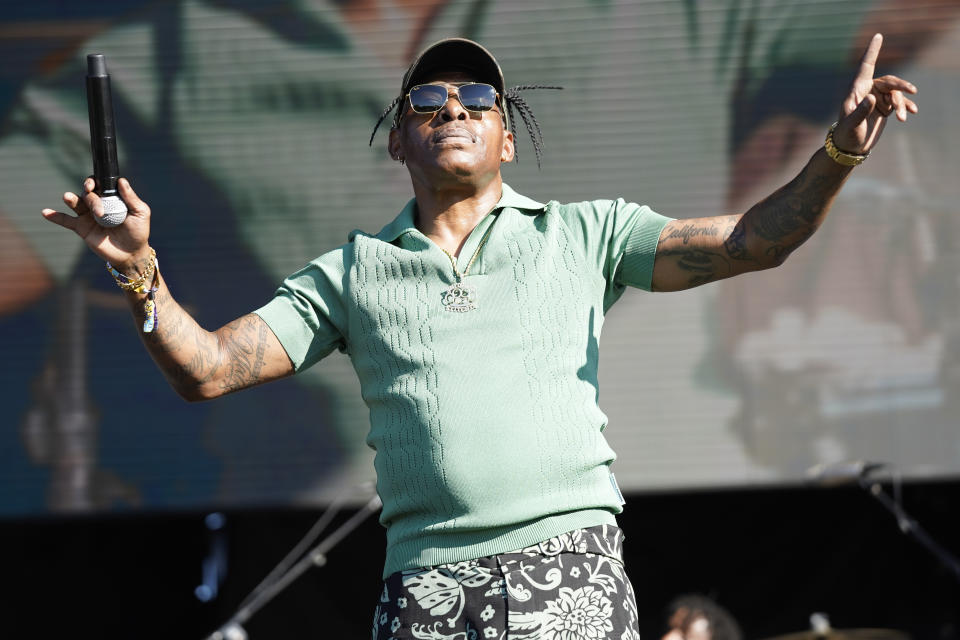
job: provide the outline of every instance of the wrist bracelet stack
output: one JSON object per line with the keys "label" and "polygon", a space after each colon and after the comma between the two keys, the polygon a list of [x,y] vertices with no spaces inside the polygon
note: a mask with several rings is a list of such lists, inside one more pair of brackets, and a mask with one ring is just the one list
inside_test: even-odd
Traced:
{"label": "wrist bracelet stack", "polygon": [[845,152],[840,150],[834,145],[833,134],[838,124],[836,121],[830,128],[826,136],[824,147],[829,157],[839,164],[846,166],[859,166],[869,156],[869,152],[866,154],[854,154]]}
{"label": "wrist bracelet stack", "polygon": [[157,291],[158,277],[158,263],[155,250],[150,248],[150,261],[145,272],[137,278],[133,279],[121,273],[111,265],[108,260],[106,267],[119,287],[125,291],[143,294],[147,294],[147,298],[144,304],[145,317],[142,329],[144,333],[150,333],[155,329],[158,323],[158,318],[156,304],[154,296]]}

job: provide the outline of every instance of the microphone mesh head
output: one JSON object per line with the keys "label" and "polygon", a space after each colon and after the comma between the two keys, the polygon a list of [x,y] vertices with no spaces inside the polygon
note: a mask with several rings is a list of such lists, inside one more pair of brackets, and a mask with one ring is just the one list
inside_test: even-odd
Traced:
{"label": "microphone mesh head", "polygon": [[102,218],[98,218],[94,216],[97,222],[104,227],[115,227],[123,223],[127,214],[127,208],[122,199],[117,196],[106,196],[102,200],[104,214]]}

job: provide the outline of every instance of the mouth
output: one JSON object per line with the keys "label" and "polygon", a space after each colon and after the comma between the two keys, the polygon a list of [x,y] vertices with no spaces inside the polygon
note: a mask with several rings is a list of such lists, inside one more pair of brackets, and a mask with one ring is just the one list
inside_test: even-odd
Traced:
{"label": "mouth", "polygon": [[432,142],[437,143],[447,140],[455,139],[464,140],[473,143],[477,141],[475,135],[465,128],[457,127],[438,129],[432,136]]}

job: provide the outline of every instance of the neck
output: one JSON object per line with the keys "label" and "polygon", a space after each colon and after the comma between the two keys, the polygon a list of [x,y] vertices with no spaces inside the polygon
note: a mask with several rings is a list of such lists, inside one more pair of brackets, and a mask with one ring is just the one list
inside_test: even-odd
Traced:
{"label": "neck", "polygon": [[451,188],[437,189],[415,184],[414,188],[417,205],[417,211],[415,221],[417,228],[444,250],[457,257],[469,234],[494,207],[502,195],[502,180],[499,174],[492,180],[483,186],[469,185],[461,185]]}

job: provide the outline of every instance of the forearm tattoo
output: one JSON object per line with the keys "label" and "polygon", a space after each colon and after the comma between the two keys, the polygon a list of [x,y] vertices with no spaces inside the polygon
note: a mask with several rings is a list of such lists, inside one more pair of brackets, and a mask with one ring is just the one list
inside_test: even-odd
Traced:
{"label": "forearm tattoo", "polygon": [[680,289],[692,287],[745,272],[779,265],[817,230],[843,181],[844,176],[824,175],[808,165],[796,178],[753,207],[746,214],[673,221],[664,231],[658,244],[657,259],[666,261],[659,280],[654,282],[654,288]]}
{"label": "forearm tattoo", "polygon": [[827,205],[836,191],[837,181],[821,175],[811,174],[809,168],[805,168],[796,178],[751,209],[746,216],[756,235],[772,244],[767,250],[768,255],[782,255],[793,250],[811,235]]}
{"label": "forearm tattoo", "polygon": [[142,334],[147,347],[170,381],[179,389],[195,388],[212,378],[216,371],[218,363],[216,339],[200,328],[171,296],[166,288],[162,287],[155,297],[160,321],[154,333]]}
{"label": "forearm tattoo", "polygon": [[172,297],[164,286],[155,297],[161,322],[155,332],[141,335],[149,351],[168,379],[177,390],[188,393],[212,381],[221,393],[228,393],[262,382],[269,334],[267,325],[256,314],[249,314],[230,323],[215,333],[203,330]]}

